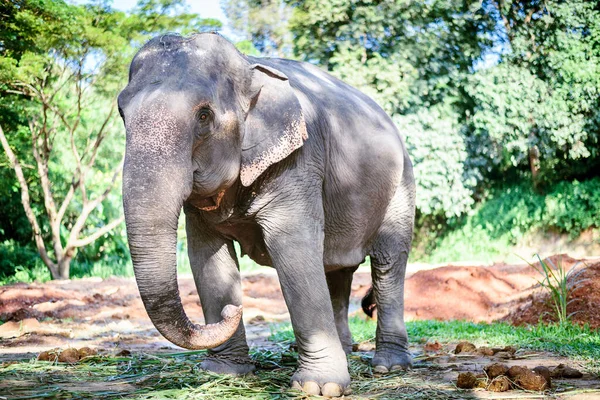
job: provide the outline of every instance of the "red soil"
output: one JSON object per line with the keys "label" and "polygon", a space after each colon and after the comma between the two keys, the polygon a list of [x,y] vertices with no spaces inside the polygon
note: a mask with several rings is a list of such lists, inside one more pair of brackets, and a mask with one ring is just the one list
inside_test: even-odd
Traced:
{"label": "red soil", "polygon": [[[112,326],[120,328],[117,341],[133,340],[143,332],[144,339],[160,340],[146,314],[133,279],[123,278],[97,279],[91,278],[72,281],[8,285],[0,288],[0,321],[10,321],[0,327],[0,347],[15,347],[24,345],[26,341],[35,343],[31,335],[47,336],[60,330],[60,335],[88,340],[95,335],[107,341],[106,336],[113,337]],[[538,284],[539,275],[531,266],[498,264],[488,267],[466,266],[450,266],[418,271],[409,275],[405,285],[405,316],[407,320],[421,319],[487,321],[503,320],[516,324],[536,324],[541,316],[543,321],[551,321],[552,308],[548,297]],[[248,276],[243,278],[244,304],[244,319],[251,324],[257,322],[290,320],[276,275],[272,273]],[[584,280],[574,289],[568,311],[576,323],[587,323],[593,328],[600,328],[600,263],[590,264],[578,277]],[[180,278],[180,291],[185,309],[195,321],[202,313],[194,283],[190,276]],[[351,312],[363,315],[358,303],[371,285],[369,272],[356,272],[353,283]],[[552,258],[556,265],[560,257],[563,268],[570,268],[577,261],[566,256],[556,256]],[[53,344],[38,338],[39,343]],[[26,325],[17,321],[27,320]]]}

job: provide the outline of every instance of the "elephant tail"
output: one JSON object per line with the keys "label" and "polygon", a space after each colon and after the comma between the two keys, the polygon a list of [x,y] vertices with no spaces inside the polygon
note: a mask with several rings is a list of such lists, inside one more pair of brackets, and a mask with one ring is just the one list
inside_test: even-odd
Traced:
{"label": "elephant tail", "polygon": [[373,314],[376,309],[375,297],[374,296],[373,289],[374,288],[370,287],[366,295],[363,297],[361,302],[361,306],[365,314],[370,317],[373,318]]}

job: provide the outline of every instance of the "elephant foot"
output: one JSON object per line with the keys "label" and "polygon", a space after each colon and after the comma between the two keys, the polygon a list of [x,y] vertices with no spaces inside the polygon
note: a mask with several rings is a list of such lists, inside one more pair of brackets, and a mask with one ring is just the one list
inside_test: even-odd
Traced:
{"label": "elephant foot", "polygon": [[348,371],[341,372],[333,375],[329,369],[322,371],[308,370],[304,370],[300,368],[294,374],[291,379],[291,388],[302,391],[310,395],[321,395],[327,397],[341,397],[339,396],[350,394],[350,377]]}
{"label": "elephant foot", "polygon": [[242,357],[235,357],[223,355],[208,355],[201,364],[200,367],[205,370],[220,374],[239,375],[244,375],[252,373],[256,370],[255,364],[248,356]]}
{"label": "elephant foot", "polygon": [[377,349],[371,363],[373,367],[373,372],[383,374],[393,371],[410,369],[412,365],[412,357],[407,350],[393,350]]}

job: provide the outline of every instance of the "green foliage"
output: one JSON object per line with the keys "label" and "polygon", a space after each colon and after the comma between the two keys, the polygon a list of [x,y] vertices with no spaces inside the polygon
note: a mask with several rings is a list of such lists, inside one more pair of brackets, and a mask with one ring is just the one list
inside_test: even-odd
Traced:
{"label": "green foliage", "polygon": [[529,233],[537,231],[548,231],[568,234],[573,238],[579,235],[586,229],[599,228],[600,214],[600,177],[584,181],[562,182],[547,188],[546,194],[542,194],[533,189],[527,181],[517,185],[509,185],[491,190],[484,201],[477,205],[469,215],[453,219],[432,239],[426,232],[419,237],[421,254],[415,254],[415,257],[434,262],[444,262],[460,260],[477,260],[485,262],[497,261],[499,256],[507,257],[514,246]]}
{"label": "green foliage", "polygon": [[297,57],[326,67],[329,71],[370,94],[375,91],[375,98],[385,110],[392,114],[407,112],[410,106],[434,104],[446,95],[455,92],[460,75],[466,72],[490,42],[482,34],[493,22],[489,16],[481,12],[479,1],[458,1],[439,0],[428,2],[397,1],[375,2],[350,2],[305,0],[290,2],[295,7],[290,23],[290,29],[295,36],[294,49]]}
{"label": "green foliage", "polygon": [[[108,230],[121,215],[121,195],[105,191],[120,183],[114,172],[119,170],[124,148],[122,123],[116,112],[116,95],[126,84],[129,61],[138,47],[158,32],[177,31],[186,34],[196,31],[220,29],[222,23],[187,12],[184,0],[141,0],[129,14],[112,9],[109,3],[101,1],[82,6],[71,5],[62,1],[15,0],[1,3],[0,10],[3,17],[0,23],[0,122],[19,163],[23,165],[26,184],[29,188],[30,206],[40,228],[27,227],[30,223],[18,206],[21,202],[20,187],[10,166],[4,153],[0,154],[0,183],[11,190],[0,201],[0,240],[15,239],[18,246],[28,246],[34,232],[38,250],[55,277],[68,277],[68,264],[75,256],[76,276],[96,272],[106,275],[113,266],[121,273],[127,273],[128,253],[123,224],[111,234]],[[102,229],[106,231],[86,248],[76,243],[90,237]],[[52,215],[64,204],[66,212],[58,218]],[[91,209],[87,208],[96,199],[102,199]],[[67,264],[66,274],[57,270]],[[46,176],[50,183],[44,184]]]}
{"label": "green foliage", "polygon": [[292,35],[288,28],[288,21],[291,15],[291,8],[282,0],[222,0],[221,5],[230,22],[232,27],[244,39],[237,45],[244,54],[268,56],[289,57],[292,53]]}
{"label": "green foliage", "polygon": [[241,41],[240,41],[235,44],[237,49],[244,54],[252,56],[259,56],[260,52],[256,48],[252,42],[248,40],[243,40]]}
{"label": "green foliage", "polygon": [[590,157],[595,150],[596,137],[594,132],[586,128],[587,119],[584,114],[574,112],[577,108],[569,99],[573,94],[559,91],[543,80],[535,76],[526,68],[502,64],[497,67],[482,71],[472,76],[466,90],[477,105],[473,112],[469,125],[476,142],[477,157],[486,160],[485,166],[504,172],[516,167],[528,167],[531,163],[530,152],[534,151],[540,159],[540,167],[545,174],[552,176],[552,171],[562,164]]}
{"label": "green foliage", "polygon": [[[418,246],[414,256],[437,262],[472,257],[489,261],[504,254],[531,231],[548,230],[570,233],[572,239],[589,228],[597,228],[600,217],[597,171],[600,166],[600,7],[594,2],[575,0],[500,2],[492,0],[372,1],[302,0],[227,0],[222,4],[231,24],[243,38],[236,46],[245,54],[291,57],[317,64],[373,97],[390,114],[404,136],[414,164],[417,183]],[[188,12],[184,0],[141,0],[129,14],[115,10],[104,0],[77,7],[61,1],[13,0],[0,3],[0,122],[25,169],[35,214],[41,218],[41,231],[46,241],[53,231],[44,216],[43,192],[32,154],[28,123],[42,111],[31,96],[15,94],[15,82],[54,89],[66,84],[55,98],[59,110],[76,110],[75,87],[65,83],[58,71],[82,65],[81,82],[89,83],[89,106],[76,118],[77,122],[76,146],[84,145],[110,110],[112,100],[126,79],[128,62],[136,49],[148,38],[158,32],[218,30],[222,24]],[[0,187],[7,189],[0,198],[0,240],[16,252],[5,274],[12,274],[17,266],[33,268],[25,255],[31,251],[31,228],[21,208],[19,187],[4,155],[0,153]],[[90,273],[93,264],[118,267],[125,274],[129,259],[122,225],[116,233],[104,235],[94,244],[78,251],[73,263],[78,275]],[[123,150],[122,131],[116,113],[110,117],[110,132],[99,151],[95,171],[86,178],[90,194],[101,193]],[[76,163],[63,129],[58,129],[48,171],[57,202],[64,200]],[[117,193],[103,201],[82,232],[88,235],[120,215],[120,197]],[[76,198],[67,211],[60,241],[64,244],[84,202]],[[181,270],[189,271],[184,247],[180,245]]]}
{"label": "green foliage", "polygon": [[544,216],[544,223],[548,226],[556,226],[560,231],[568,233],[573,237],[578,236],[583,231],[592,227],[599,227],[600,223],[600,178],[595,178],[589,180],[580,182],[576,180],[572,182],[563,181],[557,184],[549,195],[545,199],[546,212]]}
{"label": "green foliage", "polygon": [[467,169],[465,162],[468,156],[465,145],[458,131],[459,125],[456,116],[451,114],[451,110],[445,109],[440,106],[436,106],[427,111],[423,109],[416,113],[403,116],[395,117],[396,123],[403,134],[414,166],[414,172],[418,193],[416,204],[420,213],[431,216],[436,216],[440,215],[447,218],[459,216],[471,209],[474,203],[472,192],[477,183],[477,177]]}
{"label": "green foliage", "polygon": [[27,271],[33,270],[40,265],[39,258],[37,252],[25,246],[21,246],[14,240],[6,240],[0,243],[0,283],[13,275],[15,281],[31,281],[30,277]]}
{"label": "green foliage", "polygon": [[564,269],[559,259],[558,265],[555,265],[553,261],[549,259],[542,260],[540,256],[536,255],[539,261],[539,266],[535,263],[528,263],[533,268],[540,274],[541,278],[538,282],[549,294],[553,304],[555,315],[559,325],[565,325],[570,323],[570,316],[572,315],[567,313],[567,307],[571,293],[574,290],[582,283],[582,279],[578,277],[583,270],[580,267],[582,263],[576,263],[568,270]]}
{"label": "green foliage", "polygon": [[[466,92],[474,106],[468,109],[470,134],[475,136],[473,153],[490,161],[487,167],[503,171],[519,167],[539,168],[542,179],[553,181],[567,178],[578,173],[581,160],[597,158],[599,121],[598,114],[600,97],[598,91],[600,76],[600,10],[594,2],[579,0],[565,2],[547,1],[505,2],[503,8],[490,7],[496,17],[505,21],[502,33],[507,49],[499,65],[472,75],[466,87]],[[588,170],[593,169],[593,164],[588,164]]]}

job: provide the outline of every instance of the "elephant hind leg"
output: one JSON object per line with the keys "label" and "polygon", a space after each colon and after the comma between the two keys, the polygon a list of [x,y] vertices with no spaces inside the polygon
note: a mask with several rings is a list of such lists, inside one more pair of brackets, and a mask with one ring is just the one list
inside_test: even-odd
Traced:
{"label": "elephant hind leg", "polygon": [[385,372],[400,368],[411,367],[411,356],[408,349],[408,338],[404,320],[404,281],[407,262],[412,239],[414,216],[414,185],[408,176],[404,181],[406,185],[400,185],[388,209],[383,223],[377,235],[370,253],[372,270],[373,295],[377,309],[376,351],[372,363],[377,372]]}
{"label": "elephant hind leg", "polygon": [[326,277],[332,303],[336,328],[343,348],[346,354],[351,353],[353,343],[351,334],[348,323],[348,310],[353,274],[358,267],[354,267],[333,271],[327,272]]}

